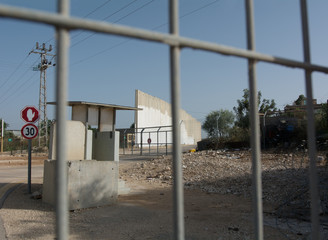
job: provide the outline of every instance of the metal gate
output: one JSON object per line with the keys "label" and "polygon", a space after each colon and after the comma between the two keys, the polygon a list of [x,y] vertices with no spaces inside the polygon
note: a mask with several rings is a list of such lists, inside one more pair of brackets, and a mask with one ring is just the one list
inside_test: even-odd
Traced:
{"label": "metal gate", "polygon": [[260,147],[260,135],[257,102],[256,62],[260,61],[282,65],[289,67],[303,69],[305,73],[308,124],[307,128],[310,163],[310,174],[312,239],[319,239],[319,221],[318,184],[316,164],[317,152],[316,153],[312,88],[312,72],[328,73],[328,67],[320,66],[311,64],[310,54],[308,20],[306,0],[300,0],[303,36],[304,58],[303,62],[262,54],[255,51],[253,0],[245,0],[247,39],[247,50],[186,38],[179,37],[178,20],[178,0],[170,0],[169,14],[170,24],[170,33],[166,34],[112,24],[69,17],[69,0],[58,0],[58,14],[50,13],[0,5],[0,16],[48,24],[56,27],[57,35],[57,61],[56,84],[56,96],[57,106],[56,110],[57,128],[57,170],[56,229],[57,239],[68,239],[69,232],[67,188],[66,161],[66,142],[65,138],[68,71],[69,33],[71,29],[78,29],[123,36],[133,38],[162,43],[170,46],[170,66],[171,90],[173,138],[173,162],[174,184],[174,233],[176,239],[184,239],[184,208],[180,136],[179,117],[180,101],[180,48],[191,48],[248,59],[248,65],[250,100],[251,137],[252,159],[254,223],[256,239],[263,239],[262,193]]}
{"label": "metal gate", "polygon": [[138,128],[120,129],[116,129],[120,132],[120,154],[127,155],[137,155],[135,154],[144,155],[164,155],[162,154],[168,155],[169,152],[172,152],[172,126],[156,126],[152,127]]}

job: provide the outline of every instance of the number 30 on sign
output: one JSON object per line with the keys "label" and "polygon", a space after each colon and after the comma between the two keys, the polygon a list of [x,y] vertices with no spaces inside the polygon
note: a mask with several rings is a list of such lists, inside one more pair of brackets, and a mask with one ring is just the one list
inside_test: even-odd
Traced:
{"label": "number 30 on sign", "polygon": [[21,133],[23,137],[27,139],[31,139],[35,138],[38,134],[38,130],[37,126],[33,125],[35,124],[28,124],[24,125],[21,130]]}

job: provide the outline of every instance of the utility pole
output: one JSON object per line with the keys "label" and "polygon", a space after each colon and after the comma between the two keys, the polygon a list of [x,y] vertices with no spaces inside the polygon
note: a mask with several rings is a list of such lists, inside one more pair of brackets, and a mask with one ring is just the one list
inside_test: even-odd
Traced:
{"label": "utility pole", "polygon": [[46,71],[49,67],[54,66],[56,65],[54,64],[52,65],[51,61],[48,61],[47,56],[51,56],[54,57],[55,55],[48,53],[52,51],[52,45],[49,45],[49,47],[47,50],[45,42],[40,47],[38,41],[36,44],[36,49],[31,51],[30,54],[35,53],[40,55],[41,63],[36,67],[32,69],[35,71],[40,71],[40,79],[39,100],[39,112],[40,116],[39,123],[38,129],[39,127],[39,134],[38,138],[39,142],[39,148],[41,145],[41,139],[44,139],[44,146],[48,145],[47,144],[48,136],[47,130],[48,128],[47,113],[47,105],[46,84]]}

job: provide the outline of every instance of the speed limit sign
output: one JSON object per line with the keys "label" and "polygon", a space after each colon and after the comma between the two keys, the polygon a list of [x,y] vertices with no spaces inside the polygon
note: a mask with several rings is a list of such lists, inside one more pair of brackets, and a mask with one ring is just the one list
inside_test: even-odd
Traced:
{"label": "speed limit sign", "polygon": [[23,137],[27,139],[31,139],[35,138],[38,134],[38,130],[37,126],[36,126],[33,124],[29,123],[29,124],[24,125],[21,130],[21,133]]}

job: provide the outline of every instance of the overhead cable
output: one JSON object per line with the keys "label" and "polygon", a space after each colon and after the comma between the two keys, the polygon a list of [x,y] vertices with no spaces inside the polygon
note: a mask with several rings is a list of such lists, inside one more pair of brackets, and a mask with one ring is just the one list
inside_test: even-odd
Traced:
{"label": "overhead cable", "polygon": [[[102,21],[104,21],[113,16],[121,11],[125,9],[131,5],[138,0],[133,0],[133,1],[125,5],[124,6],[113,13],[109,15],[102,19]],[[155,0],[153,0],[147,3],[135,10],[131,12],[117,20],[112,23],[116,23],[122,20],[128,16],[129,16],[139,10],[143,8],[147,5],[154,1]],[[91,33],[90,35],[82,39],[71,45],[71,49],[72,48],[97,34],[95,33]]]}
{"label": "overhead cable", "polygon": [[[86,61],[97,56],[109,51],[115,48],[125,44],[131,41],[133,41],[133,39],[126,39],[128,40],[124,40],[108,48],[102,50],[85,58],[73,63],[72,65],[75,65]],[[179,17],[179,19],[181,19],[192,14],[204,9],[222,0],[216,0],[212,2],[200,7],[185,14]],[[164,23],[152,28],[151,29],[151,30],[155,30],[167,25],[168,25],[168,23]]]}

